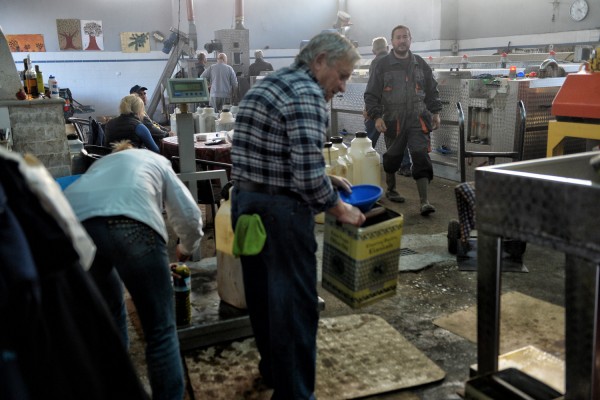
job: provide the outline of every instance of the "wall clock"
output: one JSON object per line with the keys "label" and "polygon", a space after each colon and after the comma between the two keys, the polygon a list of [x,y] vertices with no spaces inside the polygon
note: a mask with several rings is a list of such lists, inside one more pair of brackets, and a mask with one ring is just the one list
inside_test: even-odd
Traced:
{"label": "wall clock", "polygon": [[574,0],[570,7],[570,15],[573,20],[577,22],[582,21],[586,17],[589,10],[588,4],[586,0]]}

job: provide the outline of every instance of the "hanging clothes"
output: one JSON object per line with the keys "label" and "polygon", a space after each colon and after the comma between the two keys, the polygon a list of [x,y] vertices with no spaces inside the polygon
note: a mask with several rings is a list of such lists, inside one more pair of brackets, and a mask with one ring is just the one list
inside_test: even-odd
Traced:
{"label": "hanging clothes", "polygon": [[29,155],[24,158],[0,149],[0,313],[2,320],[0,327],[0,399],[148,399],[119,336],[117,329],[100,294],[85,270],[93,259],[95,247],[75,217],[57,184],[42,165]]}

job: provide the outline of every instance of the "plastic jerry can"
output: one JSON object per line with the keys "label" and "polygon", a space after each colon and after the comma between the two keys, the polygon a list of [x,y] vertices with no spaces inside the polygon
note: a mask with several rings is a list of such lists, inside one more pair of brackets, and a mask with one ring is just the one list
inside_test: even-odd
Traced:
{"label": "plastic jerry can", "polygon": [[215,217],[215,235],[217,259],[217,291],[220,298],[225,302],[240,309],[247,309],[243,280],[241,260],[233,255],[232,248],[233,250],[234,232],[231,220],[231,203],[229,195],[226,200],[222,200]]}
{"label": "plastic jerry can", "polygon": [[205,133],[211,133],[216,131],[216,120],[218,116],[215,113],[213,107],[204,108],[201,118],[201,126],[203,130],[200,132]]}
{"label": "plastic jerry can", "polygon": [[[326,167],[325,165],[325,170],[326,174],[333,174],[332,169],[332,163],[337,163],[338,153],[338,149],[334,147],[332,142],[325,142],[324,145],[323,154],[325,161]],[[325,215],[324,211],[319,213],[314,216],[315,223],[323,224],[325,220]]]}
{"label": "plastic jerry can", "polygon": [[367,136],[366,132],[357,132],[354,139],[351,141],[351,145],[349,150],[349,154],[352,160],[352,172],[351,181],[353,185],[364,184],[381,185],[380,159],[379,155],[372,146],[372,142]]}

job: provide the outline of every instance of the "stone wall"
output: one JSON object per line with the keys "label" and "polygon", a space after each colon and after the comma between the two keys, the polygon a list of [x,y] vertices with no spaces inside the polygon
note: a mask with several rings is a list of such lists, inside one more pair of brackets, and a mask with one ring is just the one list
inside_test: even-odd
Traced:
{"label": "stone wall", "polygon": [[23,154],[30,153],[37,157],[54,177],[59,177],[71,175],[71,158],[65,128],[65,123],[63,110],[64,100],[60,99],[39,99],[27,101],[8,100],[0,102],[0,107],[7,107],[9,111],[10,123],[12,128],[13,144],[13,151]]}

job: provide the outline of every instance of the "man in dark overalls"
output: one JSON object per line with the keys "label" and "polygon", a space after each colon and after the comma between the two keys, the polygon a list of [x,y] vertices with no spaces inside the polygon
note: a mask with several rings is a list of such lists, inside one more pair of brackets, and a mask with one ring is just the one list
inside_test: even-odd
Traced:
{"label": "man in dark overalls", "polygon": [[408,27],[400,25],[393,29],[391,38],[393,50],[379,61],[370,76],[364,96],[365,104],[368,116],[374,120],[378,131],[383,132],[387,150],[383,157],[383,164],[386,175],[386,197],[392,201],[400,195],[396,190],[396,178],[395,173],[400,167],[406,146],[408,146],[413,161],[412,176],[416,182],[420,199],[420,214],[425,216],[435,212],[435,208],[428,201],[428,184],[433,178],[433,167],[429,156],[430,146],[430,132],[440,126],[440,112],[442,108],[436,81],[428,64],[419,56],[412,53],[410,47],[412,38]]}

